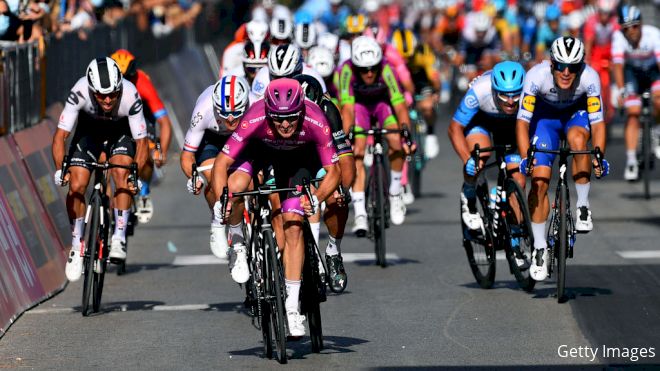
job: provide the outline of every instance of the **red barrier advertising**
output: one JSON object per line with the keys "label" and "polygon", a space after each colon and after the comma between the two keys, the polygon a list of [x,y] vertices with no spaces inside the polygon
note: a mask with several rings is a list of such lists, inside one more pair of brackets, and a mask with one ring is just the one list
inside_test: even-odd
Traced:
{"label": "red barrier advertising", "polygon": [[20,313],[48,297],[65,285],[64,271],[64,254],[63,247],[53,229],[23,162],[17,154],[17,148],[10,144],[8,138],[0,138],[0,336],[4,334],[7,328]]}

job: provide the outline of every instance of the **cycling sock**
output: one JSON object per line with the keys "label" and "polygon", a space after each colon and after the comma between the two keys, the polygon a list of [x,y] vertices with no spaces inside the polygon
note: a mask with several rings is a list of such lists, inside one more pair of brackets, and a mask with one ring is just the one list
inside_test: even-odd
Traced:
{"label": "cycling sock", "polygon": [[543,249],[547,248],[547,245],[545,232],[545,228],[546,222],[539,223],[531,222],[531,224],[534,240],[534,249]]}
{"label": "cycling sock", "polygon": [[84,218],[77,218],[72,221],[71,229],[72,227],[72,246],[80,247],[81,243],[82,234],[83,232]]}
{"label": "cycling sock", "polygon": [[287,313],[292,311],[298,312],[298,305],[301,282],[300,280],[294,281],[285,279],[286,292],[287,296],[285,302],[285,308]]}
{"label": "cycling sock", "polygon": [[126,230],[127,222],[129,218],[130,212],[129,210],[121,210],[114,208],[115,223],[115,227],[113,237],[119,237],[124,243],[126,239]]}
{"label": "cycling sock", "polygon": [[229,235],[231,242],[232,246],[238,243],[244,243],[243,228],[242,229],[243,225],[244,224],[240,223],[236,225],[230,225],[229,230]]}
{"label": "cycling sock", "polygon": [[463,195],[464,195],[467,200],[469,210],[473,213],[476,209],[476,185],[465,182],[464,181],[462,188]]}
{"label": "cycling sock", "polygon": [[638,163],[637,162],[637,159],[636,150],[626,150],[627,165],[634,164]]}
{"label": "cycling sock", "polygon": [[361,215],[367,215],[366,211],[365,200],[365,193],[363,192],[352,192],[351,195],[354,208],[354,211],[356,216]]}
{"label": "cycling sock", "polygon": [[315,242],[318,247],[319,241],[320,231],[320,227],[321,223],[319,222],[310,222],[309,225],[315,241]]}
{"label": "cycling sock", "polygon": [[329,240],[326,249],[326,255],[334,256],[340,254],[340,247],[341,239],[336,238],[332,236],[329,236]]}
{"label": "cycling sock", "polygon": [[588,198],[589,194],[590,186],[590,182],[585,183],[587,184],[575,184],[576,189],[577,193],[577,198],[576,205],[578,208],[584,206],[588,207],[590,206]]}
{"label": "cycling sock", "polygon": [[148,180],[141,179],[142,183],[142,186],[140,190],[140,196],[143,197],[149,196],[150,192],[150,181]]}
{"label": "cycling sock", "polygon": [[401,192],[401,186],[402,172],[398,172],[391,169],[390,174],[391,172],[391,177],[389,189],[389,194],[392,195],[399,195]]}

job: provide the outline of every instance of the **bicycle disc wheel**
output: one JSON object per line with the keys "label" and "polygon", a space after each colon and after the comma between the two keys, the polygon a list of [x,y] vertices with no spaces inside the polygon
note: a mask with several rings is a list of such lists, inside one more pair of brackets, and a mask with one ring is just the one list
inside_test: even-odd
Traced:
{"label": "bicycle disc wheel", "polygon": [[533,236],[531,230],[531,219],[524,192],[515,180],[508,178],[505,183],[505,187],[509,208],[506,212],[505,219],[505,225],[508,231],[508,243],[505,243],[506,254],[508,263],[518,283],[519,287],[526,291],[532,291],[535,285],[536,281],[531,278],[529,272],[529,267],[519,266],[518,262],[523,261],[527,265],[531,263],[531,259],[533,246]]}
{"label": "bicycle disc wheel", "polygon": [[99,240],[99,208],[98,201],[93,200],[90,206],[91,210],[89,222],[85,227],[86,238],[84,239],[86,252],[85,250],[83,266],[84,268],[84,276],[82,300],[82,316],[88,316],[90,312],[90,299],[92,295],[94,283],[94,265],[97,255],[97,244]]}
{"label": "bicycle disc wheel", "polygon": [[318,269],[319,264],[316,245],[308,223],[305,223],[304,227],[305,253],[305,259],[303,267],[301,310],[306,315],[308,323],[310,337],[312,348],[312,352],[319,353],[323,348],[323,342],[322,325],[320,309],[321,295],[320,290],[324,289],[320,283],[320,273]]}
{"label": "bicycle disc wheel", "polygon": [[270,279],[270,285],[269,289],[270,302],[271,326],[274,334],[277,356],[278,361],[282,364],[287,363],[286,344],[286,321],[287,321],[284,304],[285,294],[283,271],[282,265],[280,261],[277,257],[277,245],[276,245],[271,231],[263,231],[264,243],[264,249],[266,252],[268,263]]}
{"label": "bicycle disc wheel", "polygon": [[642,171],[643,183],[644,195],[645,199],[650,199],[650,182],[651,160],[652,162],[651,156],[655,156],[651,152],[651,133],[650,122],[647,118],[643,118],[643,124],[642,147]]}
{"label": "bicycle disc wheel", "polygon": [[374,194],[376,201],[375,213],[374,234],[375,248],[377,264],[384,268],[387,266],[386,255],[386,249],[385,236],[386,222],[384,192],[383,186],[384,178],[383,180],[384,169],[382,165],[382,158],[376,162],[375,167],[376,174],[375,179],[375,194]]}
{"label": "bicycle disc wheel", "polygon": [[477,282],[482,288],[487,289],[493,286],[496,270],[496,262],[494,241],[490,227],[490,212],[488,208],[489,196],[488,187],[486,183],[477,187],[476,192],[477,198],[476,207],[484,223],[484,231],[470,231],[462,222],[463,234],[463,243],[471,270]]}
{"label": "bicycle disc wheel", "polygon": [[560,304],[565,301],[565,284],[566,262],[569,235],[568,234],[567,202],[568,198],[567,194],[568,190],[565,184],[560,185],[560,215],[559,238],[559,245],[556,250],[557,257],[556,261],[557,267],[557,300]]}

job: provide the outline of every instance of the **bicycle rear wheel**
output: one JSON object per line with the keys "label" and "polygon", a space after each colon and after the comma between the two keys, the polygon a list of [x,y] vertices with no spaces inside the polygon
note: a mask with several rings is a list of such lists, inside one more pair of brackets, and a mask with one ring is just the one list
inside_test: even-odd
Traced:
{"label": "bicycle rear wheel", "polygon": [[[533,245],[533,236],[531,230],[531,219],[524,192],[514,179],[509,178],[505,182],[505,187],[509,208],[506,212],[505,219],[505,225],[508,231],[508,243],[505,243],[505,249],[508,263],[519,285],[519,287],[526,291],[532,291],[535,285],[536,281],[530,277],[528,265],[531,261]],[[523,261],[527,267],[518,265],[520,261]]]}
{"label": "bicycle rear wheel", "polygon": [[[99,239],[99,245],[95,261],[93,285],[93,311],[97,313],[100,309],[100,305],[103,291],[104,279],[107,266],[107,255],[109,252],[109,246],[107,245],[108,239],[108,228],[107,224],[103,224],[98,228],[101,232],[101,236]],[[104,216],[104,221],[107,221],[107,212]],[[104,208],[102,209],[106,210],[108,209]]]}
{"label": "bicycle rear wheel", "polygon": [[644,195],[645,199],[650,199],[650,176],[651,166],[653,159],[650,157],[655,155],[651,151],[651,128],[650,121],[647,117],[642,118],[643,122],[642,149],[642,171],[643,183]]}
{"label": "bicycle rear wheel", "polygon": [[566,184],[562,183],[560,186],[560,201],[559,212],[560,216],[559,237],[559,246],[555,249],[557,256],[556,255],[557,273],[557,300],[560,304],[565,301],[565,284],[566,262],[569,235],[568,232],[568,219],[567,214],[568,190]]}
{"label": "bicycle rear wheel", "polygon": [[412,126],[413,133],[412,133],[414,141],[417,145],[417,151],[411,156],[411,160],[409,164],[409,173],[411,173],[410,179],[412,180],[412,192],[415,197],[420,197],[421,193],[422,171],[425,165],[424,152],[425,154],[424,142],[426,134],[426,123],[421,119],[417,119]]}
{"label": "bicycle rear wheel", "polygon": [[287,363],[286,344],[286,321],[287,321],[284,304],[285,294],[283,271],[282,265],[280,261],[277,257],[277,246],[274,241],[272,231],[263,231],[264,245],[268,268],[268,274],[270,275],[269,286],[267,293],[269,295],[270,307],[269,309],[271,326],[275,340],[277,356],[278,361],[282,364]]}
{"label": "bicycle rear wheel", "polygon": [[463,236],[463,243],[471,270],[478,284],[483,288],[487,289],[493,286],[496,270],[496,262],[494,241],[490,227],[490,212],[488,208],[489,197],[488,186],[485,182],[476,188],[477,201],[477,209],[484,223],[484,231],[471,231],[462,222]]}
{"label": "bicycle rear wheel", "polygon": [[376,259],[377,264],[384,268],[387,266],[386,255],[386,244],[385,240],[386,236],[386,219],[384,193],[384,170],[382,162],[382,157],[379,156],[375,159],[372,182],[372,192],[370,192],[371,198],[370,204],[372,205],[372,219],[373,231]]}
{"label": "bicycle rear wheel", "polygon": [[301,311],[306,314],[309,329],[312,348],[312,352],[319,353],[323,348],[323,339],[320,306],[322,291],[326,288],[321,286],[319,278],[320,274],[318,267],[318,256],[316,252],[317,248],[307,222],[304,226],[305,254],[305,260],[303,268],[302,293]]}
{"label": "bicycle rear wheel", "polygon": [[99,200],[93,197],[89,206],[91,211],[88,222],[85,226],[85,230],[86,238],[84,239],[85,243],[85,251],[83,259],[84,276],[82,300],[82,315],[87,317],[90,313],[90,298],[93,302],[92,293],[94,290],[94,263],[97,257],[97,246],[99,239]]}

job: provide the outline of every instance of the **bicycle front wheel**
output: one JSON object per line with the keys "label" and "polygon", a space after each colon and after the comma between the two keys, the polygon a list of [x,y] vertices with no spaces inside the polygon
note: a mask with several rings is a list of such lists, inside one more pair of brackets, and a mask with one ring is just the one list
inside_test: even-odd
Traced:
{"label": "bicycle front wheel", "polygon": [[312,352],[319,353],[323,348],[323,342],[322,325],[320,309],[321,295],[321,290],[325,289],[320,283],[320,273],[318,269],[319,264],[316,245],[308,223],[305,223],[304,227],[305,253],[305,259],[303,269],[303,275],[301,292],[302,296],[301,311],[306,314],[310,333],[310,337],[312,348]]}
{"label": "bicycle front wheel", "polygon": [[484,223],[484,231],[471,231],[462,222],[463,236],[463,243],[471,270],[477,282],[482,288],[487,289],[492,287],[494,282],[496,270],[496,260],[494,242],[490,226],[490,212],[488,208],[489,197],[488,186],[484,183],[478,186],[476,192],[477,198],[476,207]]}
{"label": "bicycle front wheel", "polygon": [[375,249],[377,264],[384,268],[387,266],[386,255],[386,251],[385,232],[387,220],[386,221],[384,187],[384,168],[382,162],[382,157],[379,157],[374,165],[374,178],[375,183],[373,189],[372,197],[374,197],[374,235]]}
{"label": "bicycle front wheel", "polygon": [[655,155],[651,153],[651,129],[650,120],[646,116],[643,120],[642,150],[642,171],[643,183],[644,195],[645,199],[650,199],[650,176],[651,166],[653,159],[650,157]]}
{"label": "bicycle front wheel", "polygon": [[89,206],[91,211],[88,222],[85,226],[85,251],[83,259],[84,278],[82,300],[82,315],[87,317],[90,313],[90,299],[92,299],[92,293],[94,289],[94,267],[97,256],[97,245],[100,237],[99,230],[99,215],[100,205],[97,199],[93,198],[91,203]]}
{"label": "bicycle front wheel", "polygon": [[508,263],[518,283],[519,287],[526,291],[532,291],[535,285],[536,281],[531,278],[529,272],[529,266],[531,260],[533,245],[533,235],[531,231],[531,219],[524,192],[514,179],[508,178],[505,183],[505,188],[508,201],[508,209],[505,216],[506,226],[508,233],[508,240],[505,244],[505,249]]}
{"label": "bicycle front wheel", "polygon": [[555,249],[557,256],[556,255],[557,273],[557,300],[560,304],[565,301],[565,284],[566,264],[566,260],[568,248],[569,233],[568,222],[568,189],[565,183],[560,184],[560,204],[559,208],[560,214],[559,239],[559,245],[557,249]]}
{"label": "bicycle front wheel", "polygon": [[269,310],[270,314],[270,320],[275,340],[275,346],[279,363],[283,364],[287,363],[286,344],[286,321],[287,321],[284,304],[285,292],[283,272],[283,268],[281,263],[277,256],[277,245],[276,245],[271,231],[263,231],[264,244],[264,248],[268,262],[269,286],[267,293],[269,296],[270,306]]}
{"label": "bicycle front wheel", "polygon": [[[94,260],[95,264],[94,268],[93,291],[93,311],[97,313],[100,309],[100,305],[102,296],[105,274],[107,266],[107,254],[109,253],[108,238],[108,225],[104,223],[99,226],[100,236],[98,239],[99,243],[96,257]],[[106,221],[108,220],[107,208],[103,207],[104,216],[103,220]]]}

